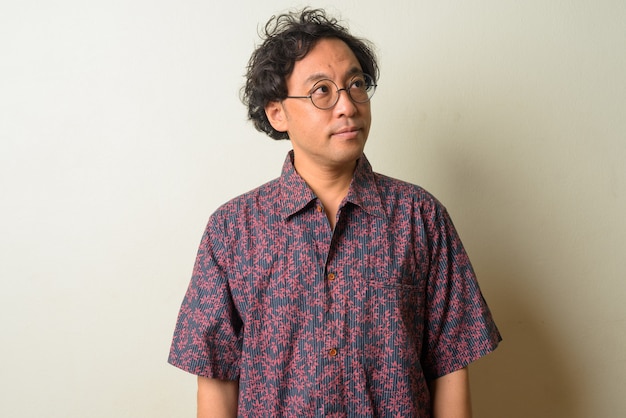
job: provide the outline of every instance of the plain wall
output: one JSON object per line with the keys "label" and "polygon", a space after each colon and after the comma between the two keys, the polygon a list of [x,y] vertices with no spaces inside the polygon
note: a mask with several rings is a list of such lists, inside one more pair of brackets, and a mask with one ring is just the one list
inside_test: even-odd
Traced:
{"label": "plain wall", "polygon": [[[1,1],[0,9],[0,417],[186,417],[195,415],[195,378],[166,364],[172,332],[203,228],[211,212],[228,199],[278,175],[289,144],[263,137],[248,123],[238,95],[248,57],[258,40],[256,31],[271,15],[299,4],[280,0],[230,2],[141,0],[79,1]],[[626,416],[625,242],[626,238],[626,3],[621,0],[360,1],[330,1],[329,11],[345,20],[352,31],[376,43],[383,73],[373,102],[373,125],[366,152],[376,171],[423,185],[447,206],[464,241],[505,341],[498,350],[470,367],[476,418],[606,418]]]}

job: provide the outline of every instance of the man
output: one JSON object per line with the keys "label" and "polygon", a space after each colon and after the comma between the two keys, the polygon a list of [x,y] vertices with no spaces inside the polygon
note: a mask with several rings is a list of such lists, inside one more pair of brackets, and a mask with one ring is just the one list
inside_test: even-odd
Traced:
{"label": "man", "polygon": [[280,177],[223,205],[211,216],[200,246],[193,276],[181,308],[169,358],[171,364],[198,375],[198,416],[326,417],[331,416],[471,417],[467,364],[495,349],[501,338],[478,288],[472,268],[445,208],[422,188],[374,173],[363,152],[371,124],[370,100],[376,88],[378,69],[373,51],[365,41],[356,38],[322,11],[306,9],[300,13],[277,16],[266,25],[265,40],[253,54],[249,63],[244,98],[255,127],[276,139],[290,139],[292,146]]}

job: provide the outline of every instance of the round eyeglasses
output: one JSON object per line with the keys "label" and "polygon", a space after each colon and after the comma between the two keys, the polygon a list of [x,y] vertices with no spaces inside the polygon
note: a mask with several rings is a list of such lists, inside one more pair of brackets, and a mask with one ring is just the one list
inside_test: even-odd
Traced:
{"label": "round eyeglasses", "polygon": [[310,91],[310,94],[305,96],[286,96],[286,98],[297,99],[310,99],[314,106],[322,110],[326,110],[335,106],[339,100],[340,92],[345,91],[353,102],[361,104],[369,101],[374,94],[377,86],[371,76],[363,73],[352,77],[345,88],[339,88],[331,79],[323,79],[316,82]]}

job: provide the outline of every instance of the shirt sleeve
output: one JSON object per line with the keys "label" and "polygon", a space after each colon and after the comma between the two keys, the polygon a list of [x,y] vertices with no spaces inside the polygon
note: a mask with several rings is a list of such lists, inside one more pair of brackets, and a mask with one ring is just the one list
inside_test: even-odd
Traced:
{"label": "shirt sleeve", "polygon": [[227,240],[227,236],[219,226],[217,218],[214,214],[209,221],[201,242],[196,259],[191,280],[180,309],[168,360],[170,364],[197,375],[228,380],[236,380],[239,376],[239,361],[241,354],[241,335],[242,321],[234,305],[228,281],[229,261],[224,244]]}
{"label": "shirt sleeve", "polygon": [[427,289],[426,310],[426,338],[423,365],[428,379],[433,379],[458,370],[494,350],[501,341],[501,337],[481,292],[472,266],[455,228],[445,208],[439,204],[434,209],[432,222],[429,229],[429,250],[431,255]]}

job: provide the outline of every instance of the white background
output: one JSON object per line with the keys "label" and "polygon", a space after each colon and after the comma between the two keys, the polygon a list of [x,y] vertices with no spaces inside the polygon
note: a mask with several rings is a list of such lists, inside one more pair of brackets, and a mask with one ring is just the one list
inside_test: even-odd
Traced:
{"label": "white background", "polygon": [[[270,140],[253,129],[238,98],[248,57],[258,41],[257,30],[272,15],[299,4],[281,0],[227,2],[145,0],[73,1],[0,0],[0,417],[190,417],[195,415],[195,378],[166,364],[171,335],[204,225],[212,211],[224,201],[278,175],[290,143]],[[376,171],[417,183],[434,193],[449,209],[465,243],[504,338],[501,348],[471,367],[475,416],[490,418],[618,417],[626,415],[625,239],[626,235],[626,5],[622,0],[356,1],[334,1],[328,10],[377,45],[383,75],[372,103],[374,122],[366,152]]]}

